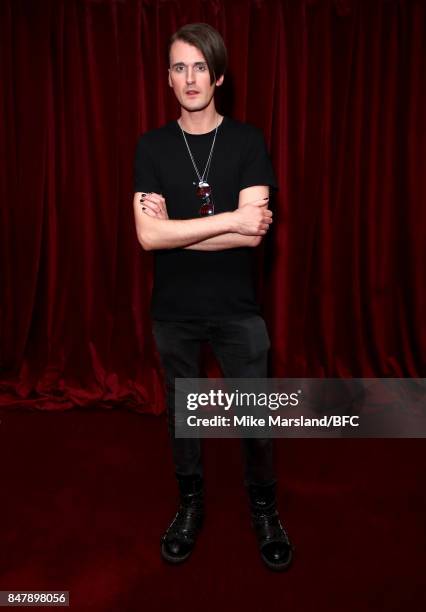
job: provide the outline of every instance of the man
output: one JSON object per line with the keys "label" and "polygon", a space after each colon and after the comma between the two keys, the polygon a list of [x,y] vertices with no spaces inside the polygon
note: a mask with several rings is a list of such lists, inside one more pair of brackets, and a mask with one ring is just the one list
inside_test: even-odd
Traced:
{"label": "man", "polygon": [[[183,562],[191,554],[203,521],[203,474],[199,439],[177,439],[174,433],[174,382],[177,377],[199,377],[199,347],[204,340],[209,342],[220,364],[225,377],[266,377],[269,342],[267,330],[255,300],[251,261],[253,247],[259,244],[272,222],[272,212],[268,209],[269,187],[277,186],[262,134],[258,129],[220,115],[215,108],[214,92],[223,82],[227,59],[226,49],[221,35],[208,24],[188,24],[176,32],[170,40],[168,81],[181,107],[180,119],[142,135],[136,149],[134,212],[138,240],[144,249],[155,251],[154,285],[151,306],[154,336],[165,374],[169,428],[176,474],[180,493],[180,505],[177,513],[162,539],[161,553],[164,559],[172,563]],[[293,548],[280,522],[275,503],[276,476],[274,471],[272,439],[242,439],[245,461],[245,481],[248,491],[252,520],[263,560],[270,569],[285,570],[292,562]]]}

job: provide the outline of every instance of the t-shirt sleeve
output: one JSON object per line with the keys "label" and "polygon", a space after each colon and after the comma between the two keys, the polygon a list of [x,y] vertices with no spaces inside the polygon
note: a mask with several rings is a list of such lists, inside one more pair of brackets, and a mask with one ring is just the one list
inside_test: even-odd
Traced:
{"label": "t-shirt sleeve", "polygon": [[134,163],[134,192],[150,192],[161,193],[161,184],[156,166],[153,158],[148,139],[144,136],[141,136],[138,141],[136,148]]}
{"label": "t-shirt sleeve", "polygon": [[256,128],[252,128],[248,137],[242,159],[242,165],[240,175],[240,190],[249,187],[257,185],[268,185],[274,189],[278,189],[278,185],[269,155],[266,146],[265,140],[262,131]]}

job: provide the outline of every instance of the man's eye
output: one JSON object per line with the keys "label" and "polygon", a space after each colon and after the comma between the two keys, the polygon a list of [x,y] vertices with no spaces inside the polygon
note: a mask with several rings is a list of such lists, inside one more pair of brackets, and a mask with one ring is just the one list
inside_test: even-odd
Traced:
{"label": "man's eye", "polygon": [[175,68],[176,72],[180,73],[184,71],[184,66],[182,65],[177,65],[179,66],[175,66]]}
{"label": "man's eye", "polygon": [[205,72],[207,68],[207,65],[205,64],[197,64],[195,67],[196,71],[201,72]]}

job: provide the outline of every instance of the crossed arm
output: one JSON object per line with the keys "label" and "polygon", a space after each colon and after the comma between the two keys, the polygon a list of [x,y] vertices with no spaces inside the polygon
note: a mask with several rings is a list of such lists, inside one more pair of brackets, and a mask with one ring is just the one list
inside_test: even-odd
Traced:
{"label": "crossed arm", "polygon": [[143,194],[137,191],[134,196],[134,209],[136,229],[139,242],[145,250],[176,248],[183,248],[195,250],[214,251],[246,246],[257,247],[272,221],[272,212],[267,209],[269,190],[269,186],[261,185],[247,188],[240,191],[238,207],[235,211],[220,214],[210,217],[185,220],[169,220],[167,213],[166,204],[164,198],[158,194]]}

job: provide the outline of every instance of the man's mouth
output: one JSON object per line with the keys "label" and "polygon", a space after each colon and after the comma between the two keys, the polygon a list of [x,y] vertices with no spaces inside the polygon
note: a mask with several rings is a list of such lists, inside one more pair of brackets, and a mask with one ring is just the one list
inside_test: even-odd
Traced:
{"label": "man's mouth", "polygon": [[193,96],[198,94],[199,92],[196,90],[188,90],[184,93],[186,93],[186,95]]}

